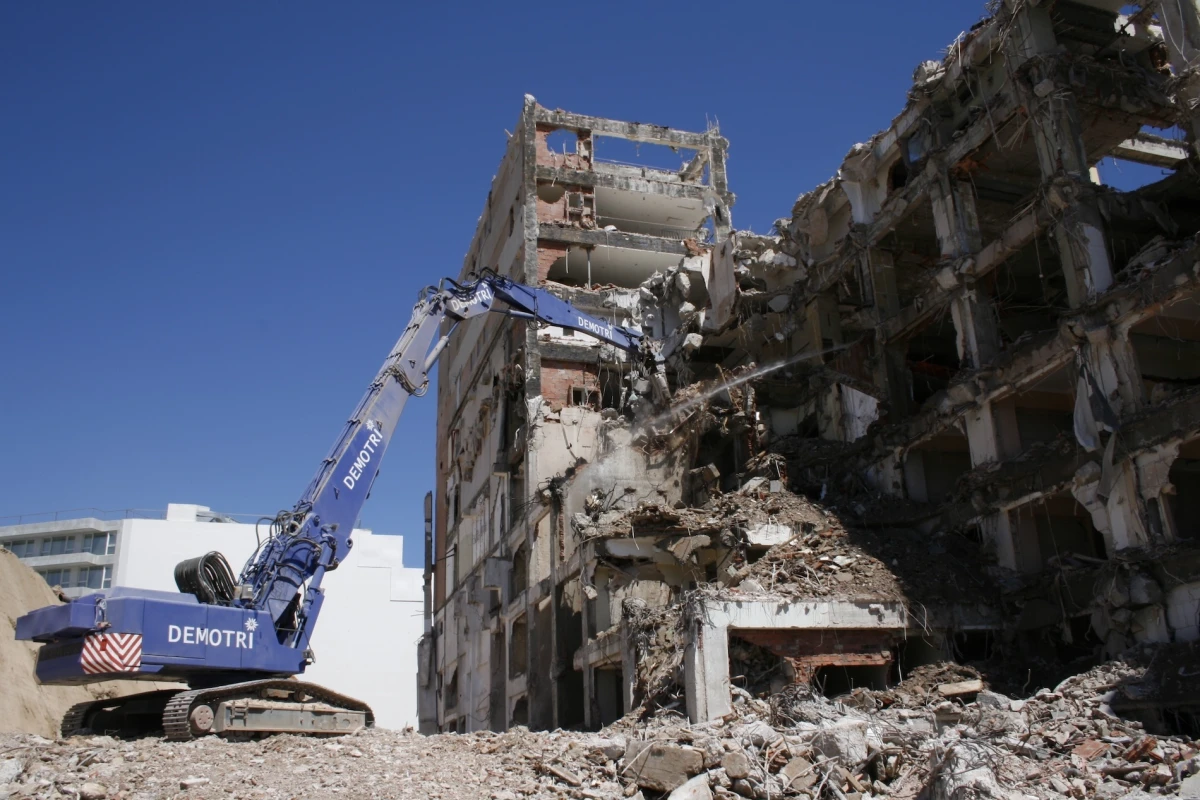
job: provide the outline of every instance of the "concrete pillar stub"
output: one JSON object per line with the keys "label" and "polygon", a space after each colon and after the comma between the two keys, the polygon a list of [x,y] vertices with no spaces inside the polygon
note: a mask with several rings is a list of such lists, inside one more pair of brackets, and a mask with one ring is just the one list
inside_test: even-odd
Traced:
{"label": "concrete pillar stub", "polygon": [[705,721],[725,716],[732,711],[730,691],[728,643],[728,630],[726,626],[716,626],[698,620],[692,629],[692,634],[684,650],[685,699],[689,718],[694,721]]}
{"label": "concrete pillar stub", "polygon": [[1042,564],[1036,523],[1027,507],[1010,510],[1001,510],[983,519],[981,525],[984,539],[991,544],[1000,566],[1027,574],[1035,573],[1041,570]]}
{"label": "concrete pillar stub", "polygon": [[868,248],[863,256],[867,261],[867,272],[871,277],[873,297],[877,323],[889,318],[900,312],[900,304],[893,253],[877,248]]}
{"label": "concrete pillar stub", "polygon": [[[805,312],[806,335],[811,346],[821,351],[842,344],[841,322],[836,293],[831,291],[819,294],[806,305]],[[842,405],[838,385],[833,384],[821,391],[817,401],[816,410],[820,436],[829,440],[839,440],[844,438],[844,426],[842,422]],[[815,360],[821,362],[829,362],[831,355],[818,356]]]}
{"label": "concrete pillar stub", "polygon": [[979,226],[974,187],[970,183],[953,178],[942,172],[932,185],[930,195],[936,231],[943,257],[958,258],[976,253],[982,248],[982,236]]}
{"label": "concrete pillar stub", "polygon": [[[1082,306],[1111,286],[1113,270],[1107,248],[1104,223],[1095,202],[1090,174],[1091,163],[1083,141],[1083,128],[1074,94],[1069,87],[1057,84],[1051,68],[1035,63],[1029,71],[1027,81],[1018,81],[1018,88],[1029,111],[1042,180],[1053,183],[1048,193],[1056,216],[1055,235],[1066,282],[1069,303],[1073,309]],[[1008,41],[1008,60],[1014,69],[1035,56],[1055,54],[1057,47],[1052,20],[1047,9],[1040,6],[1020,5],[1014,17],[1013,34]]]}
{"label": "concrete pillar stub", "polygon": [[951,311],[957,334],[957,349],[961,360],[975,369],[986,367],[999,353],[1002,346],[997,313],[994,306],[989,299],[981,298],[974,286],[966,286],[957,291],[951,303]]}
{"label": "concrete pillar stub", "polygon": [[621,645],[622,687],[622,713],[627,714],[636,706],[640,699],[635,696],[637,681],[637,671],[638,661],[632,632],[627,621],[623,617],[619,624],[619,633]]}
{"label": "concrete pillar stub", "polygon": [[887,343],[878,347],[878,356],[875,366],[875,383],[885,389],[892,420],[897,421],[910,416],[917,408],[913,397],[911,375],[907,366],[907,341],[897,343]]}
{"label": "concrete pillar stub", "polygon": [[1137,475],[1137,482],[1140,494],[1147,507],[1147,516],[1156,515],[1158,519],[1148,519],[1148,528],[1164,541],[1172,541],[1180,537],[1170,510],[1176,490],[1170,480],[1169,473],[1178,456],[1182,442],[1177,440],[1164,443],[1141,453],[1134,458],[1134,465]]}
{"label": "concrete pillar stub", "polygon": [[1126,414],[1143,408],[1147,401],[1144,384],[1134,348],[1127,332],[1119,332],[1107,327],[1101,327],[1087,332],[1088,344],[1087,354],[1089,365],[1101,388],[1118,414]]}
{"label": "concrete pillar stub", "polygon": [[1020,454],[1021,446],[1016,416],[1015,402],[1010,398],[983,403],[978,409],[965,413],[964,420],[973,467],[988,463],[993,463],[1013,458]]}

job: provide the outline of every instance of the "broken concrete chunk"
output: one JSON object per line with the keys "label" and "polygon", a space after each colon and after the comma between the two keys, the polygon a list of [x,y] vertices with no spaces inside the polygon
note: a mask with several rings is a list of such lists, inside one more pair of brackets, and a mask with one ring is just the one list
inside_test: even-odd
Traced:
{"label": "broken concrete chunk", "polygon": [[942,757],[941,767],[931,785],[933,800],[958,800],[965,797],[992,798],[1000,799],[1019,798],[1020,794],[1003,789],[989,765],[995,762],[994,756],[987,746],[972,742],[963,742],[951,746]]}
{"label": "broken concrete chunk", "polygon": [[734,793],[743,797],[752,798],[757,797],[754,784],[747,779],[739,779],[732,782],[732,789]]}
{"label": "broken concrete chunk", "polygon": [[703,756],[700,751],[689,747],[683,747],[659,741],[639,741],[630,743],[622,770],[622,776],[637,783],[641,787],[661,792],[669,792],[680,786],[703,769]]}
{"label": "broken concrete chunk", "polygon": [[1129,604],[1135,607],[1151,605],[1161,602],[1163,595],[1162,589],[1158,582],[1149,576],[1138,572],[1131,577],[1129,585]]}
{"label": "broken concrete chunk", "polygon": [[762,524],[745,531],[748,544],[753,547],[768,548],[785,543],[791,539],[794,535],[793,529],[789,525],[773,524]]}
{"label": "broken concrete chunk", "polygon": [[767,478],[759,476],[751,479],[743,486],[738,490],[740,494],[751,494],[763,488],[768,482]]}
{"label": "broken concrete chunk", "polygon": [[104,800],[109,796],[108,788],[103,784],[92,782],[86,782],[79,788],[79,796],[80,800]]}
{"label": "broken concrete chunk", "polygon": [[682,538],[670,546],[670,551],[674,557],[682,563],[690,562],[692,554],[697,550],[711,546],[711,538],[707,535],[696,535]]}
{"label": "broken concrete chunk", "polygon": [[714,737],[704,737],[695,741],[692,745],[702,752],[704,760],[704,769],[712,769],[718,766],[725,754],[725,750],[720,740]]}
{"label": "broken concrete chunk", "polygon": [[703,345],[703,335],[696,333],[690,333],[685,338],[683,344],[683,350],[689,353],[693,352]]}
{"label": "broken concrete chunk", "polygon": [[767,304],[770,310],[779,313],[785,311],[790,305],[791,301],[789,295],[777,295],[770,300]]}
{"label": "broken concrete chunk", "polygon": [[979,692],[975,700],[978,705],[982,707],[991,708],[1008,711],[1010,708],[1012,700],[1006,696],[995,692],[983,690]]}
{"label": "broken concrete chunk", "polygon": [[868,759],[867,723],[862,720],[843,720],[817,733],[812,742],[813,748],[827,759],[836,760],[847,766],[854,767]]}
{"label": "broken concrete chunk", "polygon": [[204,777],[198,777],[190,776],[180,781],[180,788],[186,790],[202,786],[209,783],[211,779]]}
{"label": "broken concrete chunk", "polygon": [[545,765],[548,772],[569,785],[578,787],[582,785],[582,780],[573,772],[564,768],[553,765]]}
{"label": "broken concrete chunk", "polygon": [[725,754],[721,761],[721,765],[730,779],[737,780],[747,777],[750,773],[750,762],[748,757],[744,753],[735,751]]}
{"label": "broken concrete chunk", "polygon": [[742,738],[755,747],[762,747],[773,744],[783,738],[782,734],[766,722],[760,720],[747,724],[742,730]]}
{"label": "broken concrete chunk", "polygon": [[940,684],[937,689],[938,693],[944,697],[951,697],[980,692],[984,689],[983,681],[978,679],[969,680]]}
{"label": "broken concrete chunk", "polygon": [[14,782],[21,774],[23,770],[22,762],[16,759],[4,759],[0,761],[0,785]]}
{"label": "broken concrete chunk", "polygon": [[617,761],[623,756],[626,751],[627,745],[623,737],[609,739],[601,739],[596,744],[595,751],[608,761]]}
{"label": "broken concrete chunk", "polygon": [[780,774],[787,783],[787,785],[792,791],[801,792],[816,784],[818,777],[811,762],[803,757],[797,757],[788,762],[781,770]]}
{"label": "broken concrete chunk", "polygon": [[1055,84],[1053,80],[1048,78],[1042,80],[1034,86],[1034,93],[1040,98],[1045,97],[1050,94],[1055,90]]}
{"label": "broken concrete chunk", "polygon": [[712,800],[713,795],[709,785],[709,780],[707,774],[701,774],[692,778],[671,792],[667,800]]}

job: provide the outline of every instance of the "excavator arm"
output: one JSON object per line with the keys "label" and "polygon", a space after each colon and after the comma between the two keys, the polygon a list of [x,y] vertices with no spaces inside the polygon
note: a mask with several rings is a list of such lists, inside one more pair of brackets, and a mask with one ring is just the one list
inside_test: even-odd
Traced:
{"label": "excavator arm", "polygon": [[655,385],[665,390],[665,375],[661,360],[639,332],[584,313],[552,293],[487,272],[472,282],[460,284],[448,279],[422,291],[409,323],[354,410],[299,502],[289,511],[281,512],[272,523],[272,534],[248,562],[239,579],[232,605],[270,612],[280,644],[306,651],[324,598],[321,587],[324,574],[346,558],[352,546],[351,533],[409,397],[425,393],[429,373],[461,322],[492,312],[590,334],[647,364]]}

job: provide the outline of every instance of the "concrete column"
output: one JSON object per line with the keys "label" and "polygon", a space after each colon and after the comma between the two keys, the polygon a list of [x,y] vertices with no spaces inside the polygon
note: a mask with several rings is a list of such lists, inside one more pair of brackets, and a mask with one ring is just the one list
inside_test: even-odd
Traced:
{"label": "concrete column", "polygon": [[[909,416],[915,410],[911,397],[911,377],[908,372],[905,361],[907,346],[903,343],[889,344],[876,337],[874,346],[876,351],[874,383],[885,390],[893,421]],[[898,314],[901,309],[893,253],[876,248],[870,248],[863,255],[864,262],[862,272],[869,276],[876,325]]]}
{"label": "concrete column", "polygon": [[877,339],[878,355],[875,367],[875,383],[885,389],[893,422],[901,420],[915,412],[916,406],[912,396],[911,374],[907,366],[907,342],[893,344],[889,343],[879,347]]}
{"label": "concrete column", "polygon": [[[807,305],[805,311],[806,334],[811,346],[819,351],[843,343],[836,292],[825,292],[812,299]],[[842,423],[842,405],[838,385],[833,385],[821,390],[817,403],[817,417],[821,438],[832,440],[844,439],[844,427]],[[813,360],[824,363],[830,361],[832,356],[820,356]]]}
{"label": "concrete column", "polygon": [[976,253],[982,248],[982,239],[979,227],[974,188],[970,183],[953,179],[943,172],[932,187],[930,196],[937,236],[941,247],[942,256],[946,258],[958,258]]}
{"label": "concrete column", "polygon": [[692,721],[706,721],[721,717],[731,712],[731,690],[729,677],[728,630],[725,626],[717,627],[701,619],[696,622],[684,652],[685,697],[688,715]]}
{"label": "concrete column", "polygon": [[[979,226],[974,189],[969,183],[956,180],[942,172],[931,188],[931,201],[937,234],[944,259],[964,260],[971,257],[982,248],[982,237]],[[965,284],[956,289],[951,304],[951,310],[957,333],[957,349],[961,361],[972,368],[979,369],[991,362],[1001,350],[1001,339],[996,311],[990,299],[973,284]],[[947,278],[946,284],[952,284],[956,270],[948,269],[943,271]]]}
{"label": "concrete column", "polygon": [[[1074,497],[1090,514],[1094,528],[1100,533],[1105,543],[1106,554],[1110,556],[1118,551],[1132,547],[1143,547],[1149,543],[1144,512],[1141,506],[1135,469],[1131,459],[1113,464],[1109,475],[1104,475],[1097,464],[1090,462],[1077,473],[1077,482],[1071,490]],[[1080,474],[1085,470],[1091,470],[1094,480],[1087,480]]]}
{"label": "concrete column", "polygon": [[729,192],[726,171],[726,154],[728,146],[728,141],[718,135],[713,135],[712,140],[709,163],[710,169],[710,182],[713,189],[720,199],[713,206],[715,237],[718,242],[727,239],[733,230],[729,205],[732,201]]}
{"label": "concrete column", "polygon": [[[1103,221],[1094,198],[1094,188],[1090,178],[1090,161],[1084,145],[1080,117],[1074,95],[1069,86],[1059,84],[1054,73],[1054,61],[1034,62],[1028,72],[1028,84],[1020,86],[1030,117],[1042,178],[1052,183],[1048,192],[1050,205],[1056,218],[1055,235],[1066,281],[1069,302],[1072,308],[1081,306],[1111,286],[1113,270],[1107,248]],[[1049,10],[1043,6],[1024,5],[1014,18],[1014,27],[1008,43],[1008,58],[1013,69],[1037,56],[1054,54],[1057,46]]]}
{"label": "concrete column", "polygon": [[892,453],[880,461],[867,468],[866,475],[867,483],[874,489],[888,496],[899,497],[904,497],[904,469],[901,455],[898,451]]}
{"label": "concrete column", "polygon": [[864,272],[870,276],[872,294],[877,322],[890,318],[900,311],[899,295],[893,253],[877,248],[868,248],[863,257],[866,261]]}
{"label": "concrete column", "polygon": [[905,489],[907,497],[915,502],[928,503],[930,499],[925,477],[924,461],[925,452],[913,449],[906,452],[903,468]]}
{"label": "concrete column", "polygon": [[967,412],[964,417],[964,422],[973,466],[1003,461],[1018,456],[1021,450],[1021,445],[1015,411],[1015,403],[1010,397],[1001,400],[984,403],[976,410]]}
{"label": "concrete column", "polygon": [[622,618],[619,624],[623,684],[622,689],[622,708],[623,714],[627,714],[636,706],[640,699],[635,696],[638,664],[637,655],[632,634],[626,620]]}
{"label": "concrete column", "polygon": [[1107,326],[1087,332],[1089,364],[1102,390],[1120,416],[1141,410],[1147,403],[1145,387],[1135,351],[1126,330],[1115,331]]}
{"label": "concrete column", "polygon": [[1136,456],[1134,462],[1139,490],[1144,505],[1148,531],[1151,539],[1160,542],[1173,541],[1179,537],[1170,509],[1176,490],[1169,477],[1169,473],[1178,456],[1181,445],[1180,440],[1161,444]]}
{"label": "concrete column", "polygon": [[975,369],[980,369],[988,365],[999,353],[1002,347],[997,313],[991,300],[980,295],[973,284],[959,289],[951,302],[951,311],[957,334],[957,349],[961,362]]}
{"label": "concrete column", "polygon": [[990,544],[994,551],[1000,566],[1025,573],[1035,573],[1041,570],[1042,564],[1036,524],[1028,509],[1016,509],[1009,511],[999,511],[985,518],[982,522],[983,539]]}
{"label": "concrete column", "polygon": [[587,729],[598,729],[600,725],[600,712],[595,677],[596,669],[584,663],[583,668],[584,708],[584,724]]}

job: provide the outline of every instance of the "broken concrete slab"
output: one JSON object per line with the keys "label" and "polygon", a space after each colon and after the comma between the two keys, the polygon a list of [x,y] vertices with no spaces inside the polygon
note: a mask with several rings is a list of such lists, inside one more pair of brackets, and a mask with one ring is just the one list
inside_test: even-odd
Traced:
{"label": "broken concrete slab", "polygon": [[703,769],[704,757],[700,751],[693,748],[653,740],[630,742],[621,767],[621,776],[635,782],[638,786],[656,791],[667,792],[674,790]]}
{"label": "broken concrete slab", "polygon": [[758,548],[768,548],[784,544],[793,538],[794,534],[793,529],[787,525],[766,523],[747,529],[746,538],[749,545]]}
{"label": "broken concrete slab", "polygon": [[868,724],[861,720],[843,720],[828,728],[821,730],[812,740],[813,749],[827,759],[834,760],[848,767],[854,767],[866,761],[869,755],[868,740]]}
{"label": "broken concrete slab", "polygon": [[721,766],[725,771],[729,778],[735,780],[745,778],[750,774],[751,766],[749,759],[744,752],[735,751],[726,753],[720,762]]}
{"label": "broken concrete slab", "polygon": [[807,759],[803,757],[797,757],[792,759],[780,770],[780,774],[785,780],[791,791],[798,792],[803,792],[816,784],[819,778],[813,764]]}
{"label": "broken concrete slab", "polygon": [[976,679],[962,681],[942,684],[937,687],[938,693],[945,697],[955,697],[970,694],[978,693],[984,690],[984,684],[982,680]]}
{"label": "broken concrete slab", "polygon": [[713,794],[709,785],[709,779],[707,774],[700,774],[692,778],[672,791],[667,800],[712,800]]}

